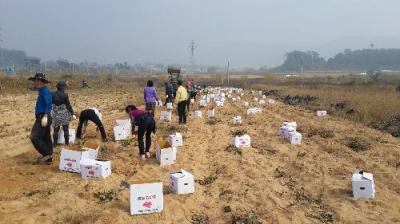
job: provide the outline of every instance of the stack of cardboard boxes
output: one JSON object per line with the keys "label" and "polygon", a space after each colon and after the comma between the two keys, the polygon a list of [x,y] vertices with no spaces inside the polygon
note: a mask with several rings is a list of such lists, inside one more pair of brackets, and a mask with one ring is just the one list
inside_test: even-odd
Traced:
{"label": "stack of cardboard boxes", "polygon": [[63,171],[81,173],[82,178],[105,178],[111,175],[111,161],[97,160],[96,161],[99,148],[99,144],[95,141],[87,141],[82,148],[61,149],[60,158],[59,169]]}
{"label": "stack of cardboard boxes", "polygon": [[290,142],[290,144],[296,144],[294,145],[301,144],[302,138],[302,134],[296,131],[297,127],[297,123],[295,122],[283,122],[283,123],[279,130],[279,135],[283,136],[284,138]]}
{"label": "stack of cardboard boxes", "polygon": [[[139,215],[155,213],[159,213],[163,211],[163,202],[164,204],[163,195],[163,185],[162,181],[158,180],[149,180],[145,181],[135,181],[130,183],[130,215]],[[195,185],[194,176],[190,173],[182,169],[179,171],[173,172],[169,174],[169,189],[171,193],[178,194],[191,194],[195,192]]]}

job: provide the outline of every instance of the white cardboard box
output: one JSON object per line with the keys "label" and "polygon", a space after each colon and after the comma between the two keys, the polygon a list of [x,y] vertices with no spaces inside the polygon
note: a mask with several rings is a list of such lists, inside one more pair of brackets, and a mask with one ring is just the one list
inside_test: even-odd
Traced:
{"label": "white cardboard box", "polygon": [[63,171],[80,173],[80,164],[81,160],[88,159],[90,159],[90,155],[88,151],[81,151],[65,149],[62,149],[60,153],[60,158],[59,169]]}
{"label": "white cardboard box", "polygon": [[170,145],[168,141],[164,141],[162,140],[158,142],[156,148],[156,157],[161,167],[162,166],[171,165],[175,163],[176,159],[176,156],[177,148]]}
{"label": "white cardboard box", "polygon": [[179,147],[183,146],[183,138],[182,134],[178,133],[176,133],[172,135],[169,135],[168,140],[169,144],[173,147]]}
{"label": "white cardboard box", "polygon": [[84,159],[83,161],[82,159],[80,165],[81,177],[85,179],[94,178],[103,178],[103,179],[111,175],[111,161],[99,160],[88,159]]}
{"label": "white cardboard box", "polygon": [[283,133],[283,137],[289,140],[290,135],[291,135],[296,133],[296,128],[295,128],[291,126],[284,126]]}
{"label": "white cardboard box", "polygon": [[207,100],[205,99],[203,99],[199,101],[200,107],[206,107],[207,105]]}
{"label": "white cardboard box", "polygon": [[160,120],[163,121],[171,121],[172,119],[172,112],[168,111],[161,111],[160,116]]}
{"label": "white cardboard box", "polygon": [[295,133],[289,133],[288,141],[289,139],[290,144],[296,145],[301,144],[302,138],[302,137],[301,133],[297,132],[293,132]]}
{"label": "white cardboard box", "polygon": [[293,127],[296,131],[297,127],[297,123],[295,122],[283,122],[282,126],[291,127]]}
{"label": "white cardboard box", "polygon": [[327,116],[327,111],[316,111],[316,116],[320,117]]}
{"label": "white cardboard box", "polygon": [[131,131],[129,127],[121,126],[116,126],[113,128],[115,141],[118,141],[128,139],[131,134]]}
{"label": "white cardboard box", "polygon": [[170,102],[166,104],[167,110],[173,110],[173,104],[174,103]]}
{"label": "white cardboard box", "polygon": [[181,194],[190,194],[195,192],[194,179],[193,175],[186,171],[182,169],[181,170],[176,172],[170,173],[169,178],[169,188],[172,193]]}
{"label": "white cardboard box", "polygon": [[85,143],[82,148],[83,150],[87,150],[89,153],[89,158],[92,159],[96,159],[98,154],[99,148],[100,150],[100,144],[96,141],[92,141],[90,140],[86,142]]}
{"label": "white cardboard box", "polygon": [[139,215],[155,213],[159,213],[163,211],[163,186],[162,181],[135,181],[130,184],[130,215]]}
{"label": "white cardboard box", "polygon": [[213,110],[208,110],[208,118],[216,117],[215,116],[215,109],[211,109]]}
{"label": "white cardboard box", "polygon": [[242,121],[241,116],[235,116],[234,118],[233,116],[232,122],[234,125],[238,125],[242,124]]}
{"label": "white cardboard box", "polygon": [[360,198],[366,199],[370,199],[374,198],[375,194],[375,187],[374,183],[373,174],[365,172],[355,172],[352,176],[352,183],[353,197],[357,199],[362,199]]}
{"label": "white cardboard box", "polygon": [[249,135],[245,134],[246,135],[238,136],[233,137],[232,141],[232,145],[236,147],[237,148],[250,148],[251,146],[251,139]]}
{"label": "white cardboard box", "polygon": [[[60,144],[65,144],[64,132],[62,128],[61,127],[58,133],[58,138],[57,143]],[[74,144],[76,135],[76,130],[74,129],[69,129],[69,142],[70,144]]]}
{"label": "white cardboard box", "polygon": [[63,171],[80,173],[80,164],[82,160],[89,159],[95,159],[97,158],[98,148],[99,148],[98,144],[90,142],[89,142],[85,144],[85,146],[80,150],[62,149],[60,153],[60,156],[59,169]]}
{"label": "white cardboard box", "polygon": [[129,119],[117,119],[115,123],[116,126],[118,126],[131,127],[131,120]]}
{"label": "white cardboard box", "polygon": [[247,115],[257,114],[258,113],[262,113],[262,109],[260,108],[249,108],[247,111]]}
{"label": "white cardboard box", "polygon": [[193,113],[193,117],[196,118],[201,118],[202,116],[202,111],[194,111]]}

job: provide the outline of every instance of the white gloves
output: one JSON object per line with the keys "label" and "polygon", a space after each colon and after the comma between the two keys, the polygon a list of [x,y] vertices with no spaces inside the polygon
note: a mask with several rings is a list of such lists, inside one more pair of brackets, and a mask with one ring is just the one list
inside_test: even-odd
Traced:
{"label": "white gloves", "polygon": [[72,117],[75,121],[77,118],[74,114]]}
{"label": "white gloves", "polygon": [[47,114],[43,116],[41,120],[41,126],[43,127],[47,127],[48,123],[48,115]]}

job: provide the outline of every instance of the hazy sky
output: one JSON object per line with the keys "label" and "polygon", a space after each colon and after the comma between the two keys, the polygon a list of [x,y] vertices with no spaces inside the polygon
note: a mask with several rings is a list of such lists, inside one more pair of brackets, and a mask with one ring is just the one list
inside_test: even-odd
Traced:
{"label": "hazy sky", "polygon": [[400,47],[400,0],[394,0],[177,0],[4,0],[0,0],[0,26],[2,30],[2,47],[25,50],[29,55],[38,56],[43,60],[66,58],[75,62],[86,60],[107,63],[127,61],[131,64],[147,62],[172,63],[189,63],[189,42],[194,39],[197,43],[196,56],[196,64],[224,65],[228,59],[234,67],[274,66],[282,62],[285,53],[291,50],[318,50],[326,57],[345,48],[358,48],[367,47],[371,41],[378,47]]}

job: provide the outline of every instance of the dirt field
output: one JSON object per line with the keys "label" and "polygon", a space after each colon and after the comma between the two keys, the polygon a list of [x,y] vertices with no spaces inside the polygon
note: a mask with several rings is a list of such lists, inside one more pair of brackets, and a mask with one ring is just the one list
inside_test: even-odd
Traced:
{"label": "dirt field", "polygon": [[[0,223],[210,223],[274,223],[400,223],[400,175],[400,140],[390,135],[351,121],[336,117],[316,118],[311,111],[278,103],[264,106],[262,114],[249,117],[245,115],[245,109],[242,102],[227,102],[225,107],[216,110],[216,122],[207,122],[207,118],[196,120],[190,116],[189,125],[179,127],[175,116],[171,124],[159,123],[158,138],[177,130],[184,134],[184,147],[178,150],[177,163],[171,166],[159,167],[155,158],[142,162],[138,161],[136,139],[124,144],[112,142],[104,144],[101,157],[112,160],[113,175],[105,180],[84,180],[77,174],[58,171],[58,159],[61,146],[55,149],[55,160],[51,166],[31,165],[37,156],[28,138],[33,121],[33,111],[36,92],[16,94],[2,94],[0,100],[0,167]],[[115,119],[126,117],[121,109],[128,103],[141,103],[141,91],[125,88],[111,88],[105,91],[88,90],[70,91],[70,97],[76,111],[93,106],[102,110],[107,132],[111,136]],[[141,216],[129,216],[129,191],[121,187],[121,181],[161,178],[164,184],[164,213]],[[352,199],[351,186],[351,176],[357,166],[375,175],[376,199],[368,201]],[[168,173],[182,168],[190,171],[201,184],[196,183],[196,192],[192,195],[178,195],[167,193]],[[304,138],[300,146],[290,145],[277,134],[278,127],[286,120],[296,121]],[[237,130],[246,130],[252,138],[252,148],[238,151],[229,151],[227,148],[232,132]],[[369,149],[357,152],[346,146],[353,137],[360,137],[363,142],[370,145]],[[116,193],[108,202],[100,202],[95,193],[105,191]],[[237,127],[230,124],[231,118],[236,115],[241,115],[244,121],[243,125]],[[88,131],[89,138],[96,136],[92,125]],[[245,96],[250,103],[253,96],[248,92]],[[76,128],[78,122],[74,121],[71,127]]]}

